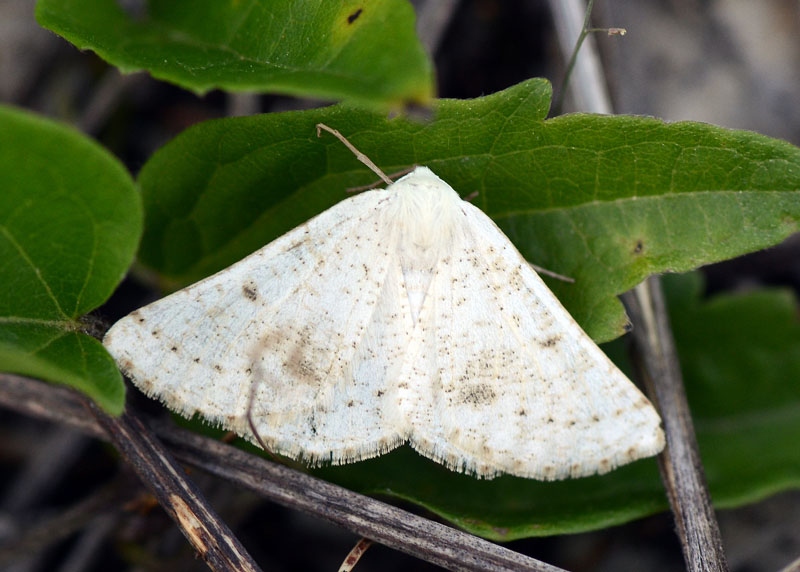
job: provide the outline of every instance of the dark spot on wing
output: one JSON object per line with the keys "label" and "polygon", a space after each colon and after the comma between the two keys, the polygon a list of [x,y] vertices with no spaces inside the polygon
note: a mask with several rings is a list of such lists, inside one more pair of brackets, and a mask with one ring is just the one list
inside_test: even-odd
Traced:
{"label": "dark spot on wing", "polygon": [[485,405],[493,403],[497,396],[494,390],[487,384],[483,383],[466,385],[460,389],[458,398],[461,403],[476,405]]}
{"label": "dark spot on wing", "polygon": [[557,335],[551,336],[551,337],[543,341],[539,342],[539,344],[543,347],[552,347],[556,345],[561,339],[562,336],[559,334]]}
{"label": "dark spot on wing", "polygon": [[258,298],[257,293],[255,287],[250,285],[244,285],[242,288],[242,292],[247,299],[254,301]]}
{"label": "dark spot on wing", "polygon": [[326,348],[318,346],[315,342],[313,336],[313,330],[307,326],[302,328],[283,365],[288,373],[300,382],[314,386],[318,386],[322,380],[322,373],[315,364],[314,356],[325,352]]}

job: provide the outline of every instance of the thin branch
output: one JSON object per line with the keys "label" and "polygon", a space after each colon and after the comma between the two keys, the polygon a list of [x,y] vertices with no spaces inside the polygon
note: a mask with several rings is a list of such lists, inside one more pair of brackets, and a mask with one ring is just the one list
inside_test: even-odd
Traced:
{"label": "thin branch", "polygon": [[255,93],[226,93],[226,115],[229,117],[249,116],[258,114],[260,110],[260,101],[259,94]]}
{"label": "thin branch", "polygon": [[560,115],[568,87],[577,109],[581,111],[608,114],[612,113],[610,99],[601,66],[594,39],[590,34],[589,24],[593,0],[586,7],[582,0],[550,0],[549,4],[553,15],[563,54],[571,53],[557,99],[553,107],[552,115]]}
{"label": "thin branch", "polygon": [[437,52],[450,22],[458,9],[459,0],[425,0],[417,5],[417,30],[419,38],[429,55],[434,56]]}
{"label": "thin branch", "polygon": [[[427,519],[253,455],[217,441],[168,425],[158,425],[155,430],[177,459],[235,483],[287,507],[298,509],[337,524],[359,535],[451,570],[492,571],[562,572],[560,568],[538,561],[475,536]],[[9,374],[0,374],[0,405],[44,419],[60,422],[104,439],[109,439],[96,423],[88,423],[78,395],[66,388]]]}
{"label": "thin branch", "polygon": [[140,73],[128,74],[122,74],[118,70],[109,68],[105,73],[98,84],[94,89],[77,123],[77,127],[85,133],[96,134],[106,123],[113,112],[119,108],[120,101],[136,83],[140,83],[145,79],[145,75]]}
{"label": "thin branch", "polygon": [[662,416],[668,445],[659,458],[661,473],[676,522],[688,569],[692,571],[724,571],[728,569],[719,529],[710,499],[674,344],[660,282],[658,277],[651,277],[631,291],[622,296],[634,327],[632,333],[638,359],[637,369]]}
{"label": "thin branch", "polygon": [[142,481],[153,493],[161,505],[179,526],[182,532],[213,571],[226,571],[259,572],[260,569],[225,523],[218,517],[197,488],[186,476],[185,472],[147,427],[128,410],[118,418],[109,417],[93,404],[89,404],[92,412],[99,423],[105,430],[111,441],[136,472]]}
{"label": "thin branch", "polygon": [[112,535],[121,517],[120,513],[98,515],[81,534],[60,567],[56,572],[79,572],[91,569],[93,563],[101,556],[100,548]]}
{"label": "thin branch", "polygon": [[40,554],[48,547],[79,530],[103,515],[111,515],[120,511],[120,507],[131,495],[130,483],[127,479],[119,477],[109,484],[97,490],[60,513],[29,526],[21,533],[4,540],[0,545],[0,568],[35,554]]}
{"label": "thin branch", "polygon": [[82,434],[71,431],[65,431],[61,428],[55,428],[39,436],[36,449],[27,457],[25,465],[16,474],[4,493],[0,502],[3,511],[14,513],[23,511],[43,497],[59,483],[63,474],[69,471],[90,441]]}

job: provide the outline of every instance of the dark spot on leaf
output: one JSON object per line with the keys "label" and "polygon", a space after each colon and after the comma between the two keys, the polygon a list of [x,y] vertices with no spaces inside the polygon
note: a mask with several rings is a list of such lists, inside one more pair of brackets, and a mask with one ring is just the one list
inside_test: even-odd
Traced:
{"label": "dark spot on leaf", "polygon": [[360,8],[348,16],[347,20],[349,25],[350,24],[354,24],[352,23],[360,16],[363,11],[364,10]]}
{"label": "dark spot on leaf", "polygon": [[172,352],[177,352],[178,348],[176,346],[172,346],[171,349]]}
{"label": "dark spot on leaf", "polygon": [[196,363],[199,363],[200,362],[200,358],[199,357],[195,357],[193,361]]}
{"label": "dark spot on leaf", "polygon": [[354,402],[355,401],[352,400],[348,401],[347,405],[348,407],[352,407],[354,406]]}
{"label": "dark spot on leaf", "polygon": [[633,254],[638,254],[642,253],[644,249],[644,245],[642,239],[637,239],[633,249]]}

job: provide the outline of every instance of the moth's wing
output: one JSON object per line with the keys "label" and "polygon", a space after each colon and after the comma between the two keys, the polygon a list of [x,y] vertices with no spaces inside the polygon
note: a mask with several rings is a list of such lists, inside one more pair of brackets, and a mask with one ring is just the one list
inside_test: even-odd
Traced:
{"label": "moth's wing", "polygon": [[390,383],[397,363],[404,354],[408,330],[396,316],[403,314],[399,270],[391,265],[394,237],[384,223],[385,204],[395,194],[375,190],[342,202],[225,270],[143,308],[118,321],[103,342],[124,370],[146,394],[159,397],[167,406],[188,416],[198,412],[209,420],[254,441],[247,419],[248,406],[260,437],[273,452],[307,460],[341,462],[377,455],[403,441],[404,425],[398,418]]}
{"label": "moth's wing", "polygon": [[454,228],[451,254],[443,257],[424,303],[411,351],[415,366],[407,369],[409,386],[421,388],[411,411],[412,447],[452,468],[490,478],[499,473],[549,480],[603,473],[621,464],[658,453],[664,442],[659,417],[650,403],[583,331],[494,223],[474,206],[464,202],[462,222]]}

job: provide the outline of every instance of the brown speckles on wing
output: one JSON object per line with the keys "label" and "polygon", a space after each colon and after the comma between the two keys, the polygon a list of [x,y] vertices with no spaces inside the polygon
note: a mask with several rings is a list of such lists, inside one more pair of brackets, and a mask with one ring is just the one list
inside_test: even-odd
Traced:
{"label": "brown speckles on wing", "polygon": [[[373,456],[398,445],[400,422],[391,417],[391,407],[381,405],[392,398],[387,378],[398,349],[387,351],[381,344],[402,345],[401,332],[381,324],[378,329],[394,339],[377,340],[374,310],[388,286],[385,282],[391,257],[382,212],[389,193],[374,191],[344,201],[229,268],[140,310],[118,322],[107,336],[106,345],[137,386],[187,416],[198,412],[212,422],[246,436],[251,434],[246,418],[252,390],[255,394],[253,411],[261,437],[276,452],[315,461],[343,462]],[[361,356],[362,366],[354,367],[355,355]],[[365,392],[367,380],[376,385]],[[392,309],[396,317],[402,309]]]}
{"label": "brown speckles on wing", "polygon": [[440,267],[420,315],[416,343],[420,350],[413,368],[409,368],[409,386],[422,386],[413,418],[412,445],[421,452],[453,468],[489,477],[501,472],[548,480],[605,472],[625,462],[653,454],[664,445],[657,415],[645,398],[585,334],[491,220],[469,204],[464,206],[467,218],[446,256],[454,263]]}

